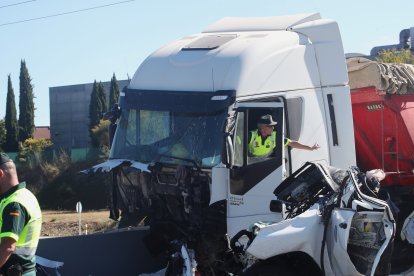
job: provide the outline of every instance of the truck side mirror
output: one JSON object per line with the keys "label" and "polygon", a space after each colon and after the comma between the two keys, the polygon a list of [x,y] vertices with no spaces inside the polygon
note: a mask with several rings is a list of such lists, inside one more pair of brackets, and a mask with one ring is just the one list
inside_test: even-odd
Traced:
{"label": "truck side mirror", "polygon": [[287,210],[290,210],[291,208],[291,204],[288,202],[276,199],[277,200],[271,200],[269,208],[270,208],[270,211],[277,213],[281,213],[283,219],[286,219],[287,215]]}
{"label": "truck side mirror", "polygon": [[280,213],[282,213],[283,209],[283,202],[279,200],[271,200],[269,208],[270,208],[270,211]]}
{"label": "truck side mirror", "polygon": [[121,110],[118,104],[116,102],[111,109],[110,111],[106,112],[103,116],[103,120],[110,120],[110,124],[108,128],[109,136],[109,144],[112,145],[113,140],[117,126],[117,123],[116,123],[121,114]]}
{"label": "truck side mirror", "polygon": [[112,122],[110,123],[115,123],[118,118],[119,118],[121,114],[121,110],[118,104],[119,103],[115,103],[109,111],[103,114],[103,120],[109,120]]}

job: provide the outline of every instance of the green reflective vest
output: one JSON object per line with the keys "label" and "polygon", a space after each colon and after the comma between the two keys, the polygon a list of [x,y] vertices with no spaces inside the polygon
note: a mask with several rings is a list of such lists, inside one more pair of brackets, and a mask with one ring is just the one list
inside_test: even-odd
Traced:
{"label": "green reflective vest", "polygon": [[[25,207],[30,217],[29,221],[24,227],[22,231],[18,237],[15,233],[1,233],[3,237],[10,237],[16,240],[16,249],[14,253],[15,254],[27,256],[34,256],[36,251],[41,231],[42,220],[41,217],[41,210],[39,206],[38,202],[36,198],[28,189],[24,188],[20,188],[0,202],[0,218],[4,217],[3,216],[3,212],[5,208],[8,204],[12,202],[16,202],[20,204]],[[0,219],[0,230],[2,227],[3,220]]]}
{"label": "green reflective vest", "polygon": [[262,137],[257,129],[253,131],[251,131],[251,137],[248,146],[248,148],[250,155],[255,156],[262,157],[266,157],[270,156],[273,152],[273,151],[276,146],[276,133],[274,130],[270,136],[266,137],[264,142],[262,141]]}

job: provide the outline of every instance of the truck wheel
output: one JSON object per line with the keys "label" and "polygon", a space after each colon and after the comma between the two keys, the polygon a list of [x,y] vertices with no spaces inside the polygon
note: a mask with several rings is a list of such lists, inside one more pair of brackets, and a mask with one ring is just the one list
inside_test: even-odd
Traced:
{"label": "truck wheel", "polygon": [[245,271],[242,275],[243,276],[295,276],[295,272],[294,274],[289,268],[280,264],[270,263],[259,263],[252,266]]}

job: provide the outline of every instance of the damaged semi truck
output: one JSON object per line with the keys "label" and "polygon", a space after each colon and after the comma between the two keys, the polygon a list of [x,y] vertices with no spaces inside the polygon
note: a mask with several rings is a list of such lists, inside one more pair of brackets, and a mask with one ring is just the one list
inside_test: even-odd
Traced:
{"label": "damaged semi truck", "polygon": [[[154,52],[140,66],[129,84],[120,95],[119,104],[108,116],[117,125],[109,160],[92,168],[89,172],[111,172],[113,177],[113,194],[111,217],[120,220],[120,226],[133,226],[142,223],[149,226],[150,232],[145,241],[148,249],[155,254],[169,253],[169,274],[187,274],[178,263],[188,263],[203,275],[219,275],[233,270],[233,263],[228,261],[229,239],[256,221],[280,221],[282,216],[269,210],[269,205],[274,196],[273,191],[283,180],[307,161],[316,161],[324,165],[346,168],[355,164],[355,156],[351,102],[347,71],[340,33],[336,22],[322,18],[317,13],[263,18],[225,18],[206,28],[203,32],[174,41]],[[257,128],[257,121],[263,114],[271,114],[276,122],[276,147],[272,155],[260,159],[248,155],[248,133]],[[309,144],[318,143],[321,148],[316,151],[302,151],[283,146],[285,137]]]}

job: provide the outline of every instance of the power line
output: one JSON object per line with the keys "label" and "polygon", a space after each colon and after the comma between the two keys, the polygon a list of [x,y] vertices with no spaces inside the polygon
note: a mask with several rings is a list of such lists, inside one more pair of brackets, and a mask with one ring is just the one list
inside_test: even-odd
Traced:
{"label": "power line", "polygon": [[16,3],[2,6],[0,6],[0,9],[3,8],[14,6],[23,4],[36,1],[37,0],[32,0],[28,1],[20,2]]}
{"label": "power line", "polygon": [[96,6],[88,8],[82,9],[66,12],[49,15],[40,17],[33,18],[22,20],[5,23],[0,24],[0,27],[8,25],[17,24],[32,21],[50,18],[52,17],[56,17],[64,15],[82,12],[92,10],[103,8],[116,5],[122,4],[135,1],[136,0],[128,0],[126,1],[121,1],[108,4],[99,6]]}

